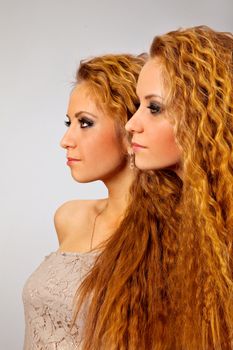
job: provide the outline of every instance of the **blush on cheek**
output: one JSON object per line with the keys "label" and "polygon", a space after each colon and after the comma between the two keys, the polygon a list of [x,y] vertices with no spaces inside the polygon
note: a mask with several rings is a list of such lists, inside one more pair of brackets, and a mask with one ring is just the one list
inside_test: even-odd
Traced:
{"label": "blush on cheek", "polygon": [[176,142],[175,137],[174,130],[171,124],[166,120],[165,123],[166,123],[161,129],[159,134],[158,135],[157,145],[159,142],[162,146],[163,144],[164,150],[168,150],[168,151],[173,153],[178,151],[178,146]]}
{"label": "blush on cheek", "polygon": [[175,137],[174,132],[172,131],[169,136],[167,142],[169,146],[170,150],[178,154],[181,154],[181,148],[178,144]]}

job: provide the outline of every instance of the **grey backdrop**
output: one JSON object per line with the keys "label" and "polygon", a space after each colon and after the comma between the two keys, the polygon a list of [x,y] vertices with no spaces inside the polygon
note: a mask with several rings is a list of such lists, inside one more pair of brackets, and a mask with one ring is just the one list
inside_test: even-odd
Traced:
{"label": "grey backdrop", "polygon": [[159,1],[153,0],[88,0],[84,1],[74,0],[0,0],[0,42],[1,54],[0,77],[0,150],[1,154],[0,189],[0,206],[1,261],[0,268],[1,287],[0,310],[0,350],[22,350],[24,326],[24,319],[21,298],[22,287],[26,279],[47,253],[58,248],[53,223],[53,213],[60,204],[71,198],[97,198],[105,195],[106,191],[101,183],[81,185],[73,181],[65,164],[65,152],[59,148],[59,141],[65,130],[64,123],[67,102],[76,68],[80,59],[89,56],[112,52],[126,52],[139,53],[147,50],[154,35],[181,27],[206,24],[219,30],[233,31],[233,0],[227,0]]}

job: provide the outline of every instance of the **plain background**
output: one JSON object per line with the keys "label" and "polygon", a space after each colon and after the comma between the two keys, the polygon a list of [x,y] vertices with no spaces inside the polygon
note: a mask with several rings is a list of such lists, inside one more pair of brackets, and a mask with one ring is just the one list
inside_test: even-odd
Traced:
{"label": "plain background", "polygon": [[191,1],[121,0],[35,0],[8,1],[0,0],[0,122],[0,150],[1,154],[0,185],[0,230],[1,238],[0,259],[1,292],[0,305],[0,350],[18,350],[23,348],[24,319],[21,295],[25,280],[48,253],[57,249],[57,240],[53,225],[53,214],[57,207],[66,200],[77,198],[98,198],[106,195],[106,189],[98,182],[90,184],[77,184],[71,178],[69,170],[65,164],[65,153],[59,146],[60,139],[65,130],[64,123],[67,103],[77,67],[81,58],[107,53],[131,52],[137,54],[147,50],[154,36],[181,27],[205,24],[218,30],[233,31],[233,0],[196,0]]}

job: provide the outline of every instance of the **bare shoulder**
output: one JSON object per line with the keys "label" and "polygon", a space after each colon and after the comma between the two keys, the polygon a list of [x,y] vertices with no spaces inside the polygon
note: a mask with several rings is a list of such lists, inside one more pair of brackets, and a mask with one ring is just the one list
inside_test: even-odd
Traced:
{"label": "bare shoulder", "polygon": [[57,209],[55,213],[54,218],[55,225],[60,224],[66,224],[70,222],[70,219],[77,218],[77,216],[82,216],[82,215],[87,213],[88,209],[90,209],[93,205],[93,201],[91,200],[73,200],[64,203]]}
{"label": "bare shoulder", "polygon": [[87,225],[94,213],[102,203],[106,201],[103,199],[98,200],[74,200],[66,202],[59,207],[56,211],[54,217],[54,223],[60,245],[66,240],[70,237],[75,235],[78,239],[79,234],[85,231]]}

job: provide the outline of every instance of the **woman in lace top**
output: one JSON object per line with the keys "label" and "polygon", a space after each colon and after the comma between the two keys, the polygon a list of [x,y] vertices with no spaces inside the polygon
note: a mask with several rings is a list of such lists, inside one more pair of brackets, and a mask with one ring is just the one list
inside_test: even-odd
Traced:
{"label": "woman in lace top", "polygon": [[[24,350],[67,350],[88,348],[88,343],[92,343],[92,349],[99,349],[95,340],[91,341],[86,326],[93,326],[98,313],[95,300],[96,294],[85,278],[90,271],[94,273],[99,266],[97,257],[110,252],[106,247],[108,241],[116,232],[125,215],[126,209],[130,202],[129,190],[137,173],[133,166],[124,129],[124,125],[136,110],[138,100],[135,89],[139,72],[145,62],[145,56],[121,55],[107,55],[82,61],[77,72],[77,81],[71,93],[67,114],[67,119],[65,123],[68,128],[61,142],[61,146],[66,150],[67,164],[70,168],[72,176],[76,181],[84,183],[97,180],[103,181],[108,190],[108,198],[97,200],[73,200],[62,205],[55,214],[55,224],[59,241],[59,250],[49,255],[27,281],[23,293],[26,324]],[[84,279],[87,283],[82,290],[81,299],[76,292]],[[96,309],[93,313],[89,313],[89,304]],[[109,272],[114,268],[114,264],[109,261]],[[97,293],[102,293],[99,286],[95,286]],[[101,273],[97,280],[101,285]],[[96,276],[92,276],[90,280],[95,281]],[[102,274],[107,268],[103,265]],[[97,322],[99,328],[102,319]],[[81,302],[79,308],[77,302]]]}

